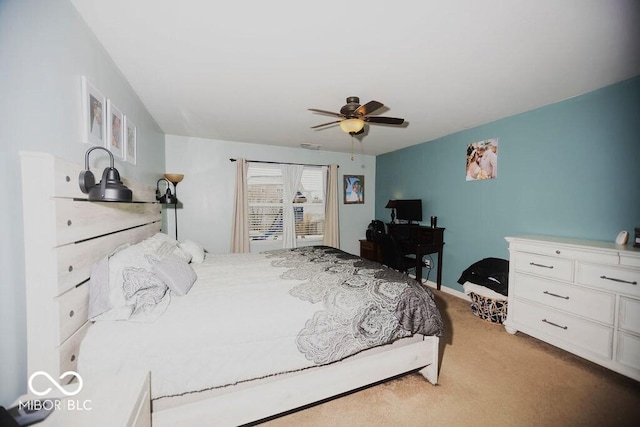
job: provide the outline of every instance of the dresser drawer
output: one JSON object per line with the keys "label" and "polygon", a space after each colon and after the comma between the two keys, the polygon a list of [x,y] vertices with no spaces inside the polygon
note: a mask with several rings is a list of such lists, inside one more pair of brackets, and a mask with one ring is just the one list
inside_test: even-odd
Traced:
{"label": "dresser drawer", "polygon": [[516,273],[513,287],[513,296],[527,299],[557,309],[612,325],[614,321],[615,303],[615,295],[609,293],[592,290],[573,285],[569,285],[546,279]]}
{"label": "dresser drawer", "polygon": [[[522,331],[527,332],[526,326],[547,335],[563,341],[570,347],[579,347],[603,358],[612,359],[613,329],[608,327],[540,306],[517,299],[511,299],[509,303],[510,316],[516,324],[516,328],[519,324],[525,326]],[[569,349],[570,352],[576,349]]]}
{"label": "dresser drawer", "polygon": [[640,334],[640,300],[624,297],[620,297],[619,324],[619,329],[628,331]]}
{"label": "dresser drawer", "polygon": [[635,369],[640,370],[640,337],[624,333],[619,333],[618,336],[617,357],[616,358],[619,363]]}
{"label": "dresser drawer", "polygon": [[550,241],[543,243],[534,243],[520,241],[512,243],[511,247],[519,252],[524,252],[541,255],[577,260],[617,265],[619,262],[619,254],[615,251],[606,251],[583,248],[578,248],[574,246],[568,246]]}
{"label": "dresser drawer", "polygon": [[567,281],[573,281],[573,268],[574,264],[572,260],[541,255],[523,252],[516,252],[515,257],[515,269],[516,271],[529,273],[545,277]]}
{"label": "dresser drawer", "polygon": [[621,253],[620,258],[620,264],[624,266],[627,266],[640,268],[640,253],[633,252],[635,253]]}
{"label": "dresser drawer", "polygon": [[584,263],[578,263],[577,276],[577,282],[581,284],[597,287],[604,290],[626,294],[640,297],[640,270],[596,264]]}

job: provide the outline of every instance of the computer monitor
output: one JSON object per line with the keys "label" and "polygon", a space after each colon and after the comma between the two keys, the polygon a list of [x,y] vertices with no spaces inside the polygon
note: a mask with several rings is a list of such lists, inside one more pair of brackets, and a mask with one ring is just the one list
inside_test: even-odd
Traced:
{"label": "computer monitor", "polygon": [[404,200],[396,200],[396,215],[397,219],[409,222],[409,223],[422,221],[422,199],[406,199]]}

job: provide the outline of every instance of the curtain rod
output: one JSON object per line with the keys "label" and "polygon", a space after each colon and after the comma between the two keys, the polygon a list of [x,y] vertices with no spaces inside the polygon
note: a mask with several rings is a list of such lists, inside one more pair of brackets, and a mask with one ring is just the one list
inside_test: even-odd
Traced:
{"label": "curtain rod", "polygon": [[[249,160],[245,160],[248,162],[260,163],[271,164],[280,164],[293,165],[314,166],[330,166],[328,165],[309,164],[295,163],[279,162],[271,161],[267,161]],[[228,159],[232,162],[236,162],[238,160],[234,158],[233,158]],[[336,166],[339,168],[339,165]]]}

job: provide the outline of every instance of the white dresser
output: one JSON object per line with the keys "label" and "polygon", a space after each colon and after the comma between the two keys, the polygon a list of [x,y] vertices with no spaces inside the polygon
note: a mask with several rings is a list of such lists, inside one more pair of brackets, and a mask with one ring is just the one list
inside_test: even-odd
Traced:
{"label": "white dresser", "polygon": [[510,253],[508,311],[505,325],[506,331],[513,334],[520,331],[585,358],[636,380],[640,380],[640,249],[627,245],[617,245],[613,243],[544,236],[507,237]]}

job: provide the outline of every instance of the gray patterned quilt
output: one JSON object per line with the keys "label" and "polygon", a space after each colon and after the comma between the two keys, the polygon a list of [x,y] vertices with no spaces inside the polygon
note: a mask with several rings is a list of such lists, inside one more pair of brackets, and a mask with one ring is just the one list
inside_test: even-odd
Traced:
{"label": "gray patterned quilt", "polygon": [[296,279],[305,281],[289,290],[292,296],[311,303],[322,303],[320,309],[308,319],[296,338],[296,345],[306,358],[318,365],[334,362],[369,348],[391,343],[398,339],[418,334],[441,336],[443,332],[443,322],[430,290],[407,275],[381,265],[327,246],[313,246],[293,249],[278,250],[266,252],[273,266],[290,268],[281,275],[282,279]]}

